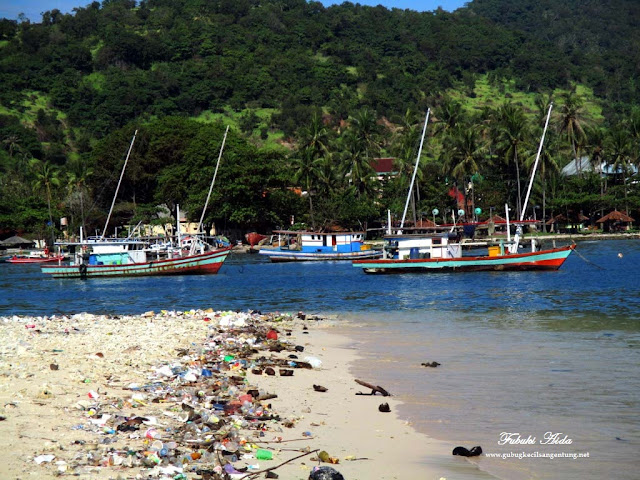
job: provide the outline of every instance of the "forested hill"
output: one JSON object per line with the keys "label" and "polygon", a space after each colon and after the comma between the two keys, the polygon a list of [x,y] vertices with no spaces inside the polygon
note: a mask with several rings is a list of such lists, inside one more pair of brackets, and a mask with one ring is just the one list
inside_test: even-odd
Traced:
{"label": "forested hill", "polygon": [[573,66],[572,79],[581,81],[592,86],[598,95],[610,102],[640,103],[640,87],[637,82],[640,71],[640,3],[636,0],[566,0],[562,1],[550,0],[475,0],[467,5],[469,11],[509,29],[519,31],[527,37],[534,36],[551,43],[566,55],[566,60]]}
{"label": "forested hill", "polygon": [[442,11],[421,13],[405,10],[365,7],[348,3],[324,9],[320,3],[301,0],[229,0],[213,2],[190,0],[148,0],[137,5],[133,0],[113,0],[78,8],[73,15],[64,15],[55,10],[44,13],[41,23],[3,21],[1,57],[2,106],[10,110],[17,109],[31,92],[41,92],[53,107],[65,113],[69,124],[98,137],[142,115],[182,114],[195,117],[205,110],[220,111],[226,106],[239,110],[250,107],[283,109],[278,126],[291,134],[297,121],[295,110],[307,105],[324,106],[342,117],[358,105],[371,105],[380,116],[393,117],[410,107],[422,109],[433,97],[453,86],[454,82],[474,73],[493,72],[516,80],[519,87],[533,91],[566,85],[585,65],[578,64],[556,44],[534,32],[520,33],[463,9],[454,14]]}
{"label": "forested hill", "polygon": [[[533,94],[580,89],[595,92],[590,113],[601,124],[615,124],[640,102],[637,85],[640,17],[637,1],[476,0],[455,12],[419,12],[347,3],[330,7],[303,0],[103,0],[65,14],[55,10],[44,12],[40,22],[0,18],[0,230],[32,227],[90,202],[93,213],[74,211],[72,221],[98,220],[110,202],[100,192],[111,191],[112,172],[119,170],[118,158],[135,128],[143,127],[140,147],[149,157],[138,154],[137,180],[126,179],[122,194],[139,214],[140,206],[187,204],[195,209],[203,200],[175,179],[180,175],[200,176],[204,160],[205,139],[220,135],[222,122],[232,124],[238,149],[247,165],[245,186],[260,197],[243,204],[227,205],[215,212],[233,224],[275,224],[286,218],[293,198],[280,199],[278,205],[254,206],[282,186],[314,186],[319,157],[325,155],[323,178],[333,207],[350,203],[338,197],[354,186],[355,160],[367,166],[373,155],[412,156],[392,133],[422,121],[406,112],[424,112],[429,107],[441,108],[433,117],[444,124],[436,131],[442,135],[464,119],[458,101],[481,116],[470,123],[486,126],[491,109],[518,95],[530,95],[517,105],[529,116],[537,115]],[[359,183],[355,194],[364,211],[352,206],[350,213],[375,216],[370,209],[376,188]],[[252,158],[262,158],[265,164],[282,165],[277,178],[263,179],[264,171],[249,173]],[[309,122],[321,112],[323,121],[310,124],[328,129],[331,143],[314,140]],[[295,147],[313,148],[307,159],[314,166],[307,173]],[[492,94],[492,105],[475,102],[481,85]],[[350,182],[339,189],[332,176],[337,174]],[[352,162],[330,158],[327,152],[350,156]],[[357,125],[361,133],[348,137],[348,127]],[[158,135],[174,138],[174,143],[158,142]],[[363,180],[372,177],[366,168],[359,173]],[[578,138],[569,138],[574,156]],[[438,137],[434,149],[447,142]],[[237,190],[234,199],[246,198]],[[495,192],[496,198],[511,191]],[[486,131],[477,136],[486,141]]]}
{"label": "forested hill", "polygon": [[66,115],[68,124],[96,138],[142,115],[197,115],[206,110],[272,108],[282,111],[274,126],[292,135],[299,120],[295,112],[306,106],[321,106],[343,118],[357,106],[369,105],[381,116],[392,118],[411,108],[421,109],[461,79],[471,83],[474,74],[489,72],[498,77],[514,80],[517,88],[534,92],[566,86],[573,80],[586,83],[608,102],[640,103],[636,78],[640,56],[640,31],[633,27],[640,22],[640,5],[634,0],[597,1],[477,0],[456,12],[422,12],[345,4],[326,8],[319,3],[300,0],[226,0],[208,3],[194,0],[150,0],[137,3],[132,0],[95,2],[66,16],[55,9],[44,13],[40,24],[2,19],[0,34],[1,89],[0,99],[4,112],[15,113],[34,91],[46,97],[42,100]]}

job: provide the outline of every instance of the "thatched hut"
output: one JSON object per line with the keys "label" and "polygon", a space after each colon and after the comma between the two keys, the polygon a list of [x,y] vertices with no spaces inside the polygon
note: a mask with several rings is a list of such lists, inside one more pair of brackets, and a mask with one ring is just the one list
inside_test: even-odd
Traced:
{"label": "thatched hut", "polygon": [[628,230],[631,223],[635,221],[634,219],[624,212],[615,210],[596,221],[598,223],[602,225],[603,230],[614,231],[619,231]]}
{"label": "thatched hut", "polygon": [[0,248],[8,249],[9,248],[30,248],[34,247],[35,243],[34,241],[26,239],[22,237],[18,236],[13,236],[8,238],[3,241],[0,241]]}

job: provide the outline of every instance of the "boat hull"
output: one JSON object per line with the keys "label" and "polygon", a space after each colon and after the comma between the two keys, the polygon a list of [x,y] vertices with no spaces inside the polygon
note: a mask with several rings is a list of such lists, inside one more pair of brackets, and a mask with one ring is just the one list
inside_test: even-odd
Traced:
{"label": "boat hull", "polygon": [[575,244],[565,247],[529,253],[495,256],[482,256],[451,258],[419,259],[404,259],[354,260],[352,266],[364,269],[364,273],[379,274],[421,272],[447,272],[500,271],[518,271],[555,270],[559,269],[575,247]]}
{"label": "boat hull", "polygon": [[39,258],[35,257],[28,258],[30,257],[24,257],[20,258],[20,257],[15,258],[11,257],[5,260],[6,263],[19,264],[38,264],[58,262],[64,261],[65,257],[62,255],[58,256],[48,257]]}
{"label": "boat hull", "polygon": [[42,272],[56,278],[77,278],[112,277],[153,276],[185,275],[194,274],[216,274],[231,251],[231,247],[202,254],[148,262],[119,265],[93,265],[41,266]]}
{"label": "boat hull", "polygon": [[271,261],[275,263],[279,262],[316,261],[349,261],[361,259],[368,259],[379,258],[382,254],[381,252],[370,250],[355,252],[311,252],[280,250],[268,250],[262,249],[258,252],[262,255],[267,255]]}

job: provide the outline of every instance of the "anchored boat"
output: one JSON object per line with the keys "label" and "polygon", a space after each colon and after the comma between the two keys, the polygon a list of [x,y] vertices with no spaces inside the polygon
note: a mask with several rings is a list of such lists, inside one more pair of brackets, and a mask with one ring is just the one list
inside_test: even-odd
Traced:
{"label": "anchored boat", "polygon": [[390,235],[385,238],[384,255],[389,258],[365,260],[353,260],[353,266],[360,268],[366,273],[445,272],[458,271],[462,272],[477,271],[514,271],[557,270],[575,248],[575,244],[558,248],[520,253],[509,253],[508,245],[488,246],[488,255],[471,255],[463,256],[463,244],[456,241],[457,235],[446,234],[416,235],[407,234],[405,235]]}
{"label": "anchored boat", "polygon": [[557,270],[575,248],[575,244],[563,247],[536,251],[535,241],[531,241],[531,251],[520,254],[520,240],[524,218],[534,178],[551,113],[552,104],[549,109],[524,204],[513,241],[509,234],[508,205],[505,206],[508,240],[497,245],[487,245],[488,255],[463,255],[463,245],[459,232],[438,233],[434,232],[420,233],[409,233],[403,228],[410,197],[416,174],[429,115],[428,109],[419,151],[399,231],[394,234],[390,230],[386,236],[382,259],[368,260],[353,260],[353,267],[362,268],[365,273],[387,273],[457,271],[512,271]]}
{"label": "anchored boat", "polygon": [[311,261],[325,261],[350,260],[381,257],[382,252],[373,249],[364,243],[365,232],[327,232],[293,231],[282,230],[273,232],[276,236],[276,247],[261,247],[259,254],[268,256],[272,262]]}
{"label": "anchored boat", "polygon": [[175,248],[170,245],[154,245],[142,239],[131,238],[121,239],[104,238],[119,188],[133,145],[137,131],[134,135],[130,145],[103,232],[99,238],[82,240],[82,228],[80,242],[63,244],[72,252],[74,258],[69,265],[45,265],[41,267],[42,272],[57,278],[84,278],[97,277],[203,274],[216,274],[231,251],[231,246],[219,248],[216,243],[208,243],[205,239],[202,228],[204,216],[211,195],[229,128],[226,128],[214,174],[198,227],[198,233],[190,237],[183,237],[180,233],[180,213],[176,214],[178,235]]}
{"label": "anchored boat", "polygon": [[90,239],[86,241],[65,244],[74,254],[74,260],[68,265],[42,265],[41,271],[55,278],[78,278],[128,276],[171,275],[200,274],[216,274],[231,251],[231,247],[219,249],[211,248],[202,243],[194,253],[181,251],[176,249],[161,253],[157,250],[151,250],[147,242],[134,239]]}

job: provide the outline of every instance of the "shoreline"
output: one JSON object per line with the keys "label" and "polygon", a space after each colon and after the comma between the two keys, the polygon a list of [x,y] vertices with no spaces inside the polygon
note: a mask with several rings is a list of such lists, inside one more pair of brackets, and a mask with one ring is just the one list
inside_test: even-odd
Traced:
{"label": "shoreline", "polygon": [[[230,478],[264,478],[266,468],[285,479],[307,479],[316,465],[334,468],[348,480],[374,478],[391,479],[491,478],[466,459],[450,455],[453,446],[420,433],[397,416],[398,398],[359,394],[369,392],[356,382],[350,367],[360,358],[352,340],[332,319],[274,314],[215,312],[211,309],[186,312],[166,312],[119,316],[83,314],[47,317],[0,317],[0,416],[0,447],[5,453],[0,475],[4,478],[76,476],[83,478],[134,478],[139,474],[160,478],[202,478],[202,472],[219,473],[226,463],[246,472],[233,474]],[[273,460],[257,460],[255,447],[272,452]],[[339,463],[320,462],[317,457],[322,450]],[[374,371],[363,381],[378,385]],[[389,403],[390,413],[378,411],[382,403]],[[275,375],[267,375],[268,364],[274,366]],[[272,329],[279,339],[264,337]]]}

